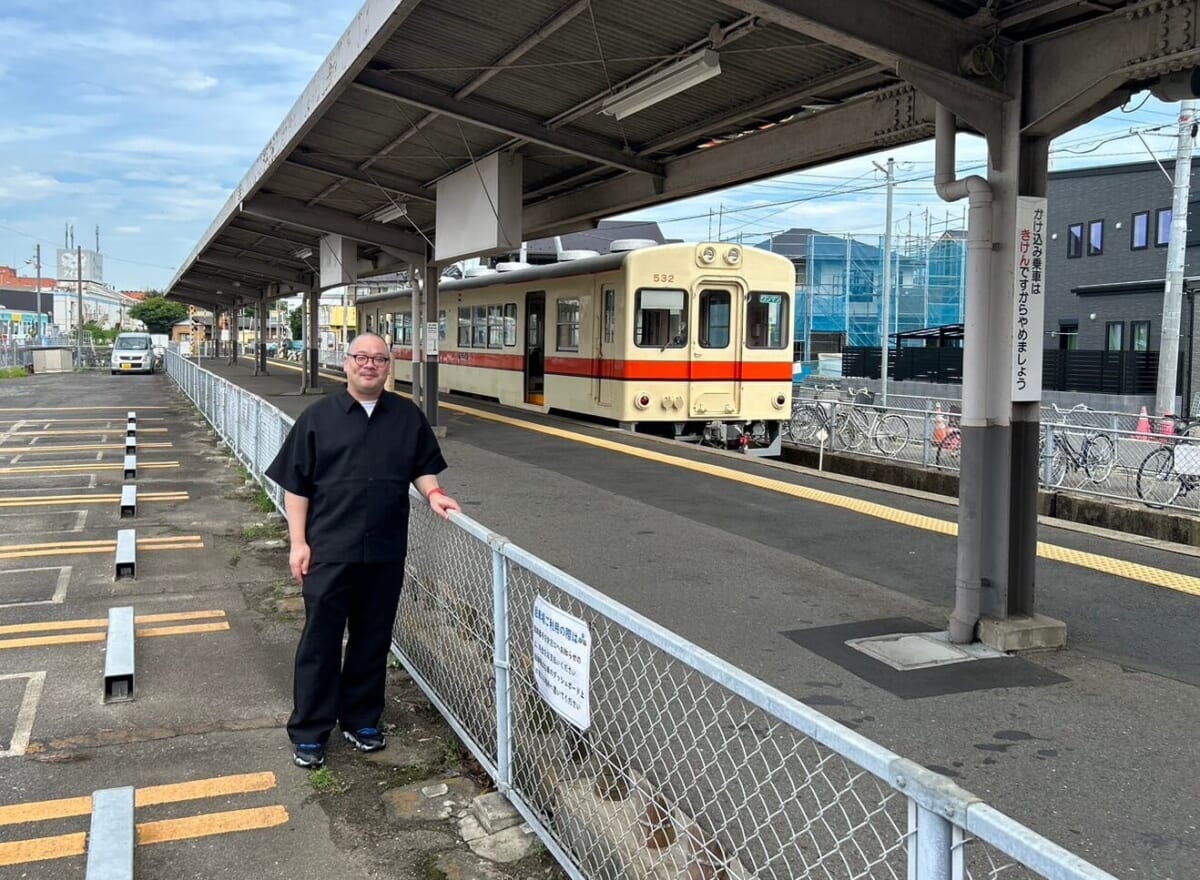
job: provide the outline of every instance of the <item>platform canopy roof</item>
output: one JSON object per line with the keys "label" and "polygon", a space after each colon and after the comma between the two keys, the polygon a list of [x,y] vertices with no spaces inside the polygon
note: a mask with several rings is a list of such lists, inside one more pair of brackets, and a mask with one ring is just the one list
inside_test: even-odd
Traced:
{"label": "platform canopy roof", "polygon": [[[495,152],[515,152],[522,158],[522,237],[526,240],[587,228],[604,217],[931,137],[936,100],[954,108],[962,128],[979,130],[1020,92],[1022,129],[1030,137],[1050,137],[1117,105],[1142,84],[1195,61],[1196,23],[1185,21],[1194,3],[1126,3],[1120,0],[722,0],[368,0],[170,283],[170,297],[220,308],[251,298],[280,296],[311,287],[323,233],[354,240],[359,278],[386,272],[423,258],[434,236],[438,181]],[[710,76],[665,98],[663,81],[688,81],[698,70]],[[614,115],[613,103],[642,107]],[[1183,33],[1167,30],[1175,16]]]}

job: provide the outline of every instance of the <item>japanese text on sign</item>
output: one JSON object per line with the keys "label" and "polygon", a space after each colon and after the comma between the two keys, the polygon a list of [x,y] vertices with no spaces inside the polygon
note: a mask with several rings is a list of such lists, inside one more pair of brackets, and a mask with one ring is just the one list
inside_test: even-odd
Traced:
{"label": "japanese text on sign", "polygon": [[532,639],[534,676],[539,693],[553,709],[582,731],[590,728],[590,703],[589,690],[591,634],[586,623],[564,612],[538,597],[534,604]]}
{"label": "japanese text on sign", "polygon": [[1041,399],[1042,379],[1044,308],[1044,272],[1046,199],[1022,196],[1018,201],[1015,248],[1012,355],[1012,400],[1019,402],[1035,402]]}

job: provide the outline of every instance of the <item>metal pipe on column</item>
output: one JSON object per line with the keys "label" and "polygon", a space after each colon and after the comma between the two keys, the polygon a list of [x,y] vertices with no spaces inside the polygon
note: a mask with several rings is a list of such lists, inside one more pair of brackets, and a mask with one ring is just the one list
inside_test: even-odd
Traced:
{"label": "metal pipe on column", "polygon": [[410,274],[412,295],[410,305],[411,365],[412,373],[412,400],[419,407],[423,407],[423,398],[421,368],[421,354],[422,342],[419,330],[419,320],[423,312],[421,305],[425,283],[426,267],[410,263]]}
{"label": "metal pipe on column", "polygon": [[438,424],[439,352],[438,290],[440,267],[430,264],[427,257],[426,265],[424,299],[424,322],[421,328],[424,345],[424,411],[429,424],[436,428]]}
{"label": "metal pipe on column", "polygon": [[308,347],[307,356],[309,383],[308,390],[316,392],[320,389],[319,374],[319,311],[320,293],[315,284],[306,292],[308,326],[306,343]]}
{"label": "metal pipe on column", "polygon": [[955,583],[955,605],[949,621],[949,638],[954,643],[971,643],[981,613],[984,434],[987,423],[986,405],[989,340],[989,315],[987,303],[991,272],[992,230],[992,190],[987,181],[977,175],[956,179],[954,144],[956,121],[952,111],[938,104],[935,120],[935,188],[942,200],[953,201],[966,197],[969,201],[967,274],[964,335],[962,410],[960,420],[961,444],[961,465],[959,483],[959,527]]}

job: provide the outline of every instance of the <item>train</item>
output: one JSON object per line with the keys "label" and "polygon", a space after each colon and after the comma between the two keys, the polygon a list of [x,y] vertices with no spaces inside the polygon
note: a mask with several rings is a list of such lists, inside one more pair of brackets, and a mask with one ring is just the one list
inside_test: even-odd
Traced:
{"label": "train", "polygon": [[[582,415],[633,430],[762,456],[779,455],[782,425],[791,416],[794,267],[785,257],[761,249],[726,243],[617,242],[609,254],[566,252],[550,265],[498,264],[498,268],[469,270],[462,279],[438,281],[437,344],[440,389],[492,399],[515,408]],[[408,382],[413,343],[412,290],[358,296],[356,307],[358,330],[379,333],[392,344],[396,379]]]}

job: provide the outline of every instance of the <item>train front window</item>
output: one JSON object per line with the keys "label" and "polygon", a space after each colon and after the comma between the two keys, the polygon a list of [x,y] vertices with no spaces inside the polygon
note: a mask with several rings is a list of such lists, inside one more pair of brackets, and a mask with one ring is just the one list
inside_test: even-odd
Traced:
{"label": "train front window", "polygon": [[727,291],[719,290],[704,290],[700,295],[699,334],[698,342],[700,346],[706,348],[727,348],[730,341],[731,294]]}
{"label": "train front window", "polygon": [[750,295],[747,305],[746,328],[746,344],[747,348],[772,349],[786,348],[788,342],[789,295],[785,293],[754,292]]}
{"label": "train front window", "polygon": [[684,290],[643,288],[638,290],[635,305],[634,342],[638,347],[676,348],[686,346],[688,339],[686,322],[687,308],[687,296]]}

